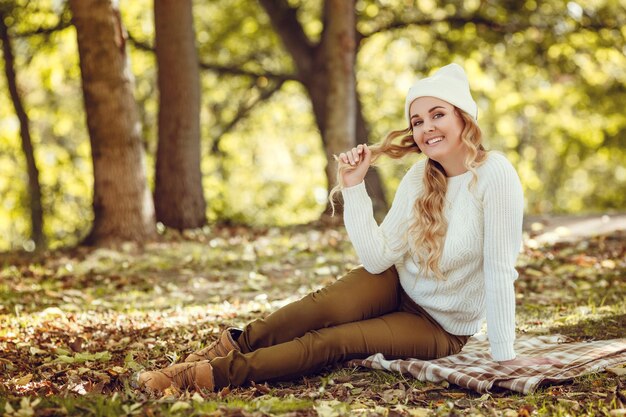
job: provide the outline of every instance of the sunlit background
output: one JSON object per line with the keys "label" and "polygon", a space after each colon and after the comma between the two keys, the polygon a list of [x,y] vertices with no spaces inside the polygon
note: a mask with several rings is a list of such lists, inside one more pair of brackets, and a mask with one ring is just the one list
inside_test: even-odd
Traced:
{"label": "sunlit background", "polygon": [[[365,36],[357,55],[357,86],[372,133],[370,143],[380,140],[388,130],[403,127],[403,102],[405,92],[414,80],[451,61],[461,63],[468,72],[487,146],[505,153],[517,168],[525,189],[527,214],[613,212],[626,210],[626,4],[623,0],[515,2],[453,2],[380,0],[357,2],[358,28]],[[228,73],[227,67],[263,74],[293,74],[293,65],[260,6],[253,0],[194,1],[194,9],[199,58],[206,68],[202,69],[202,166],[208,221],[263,225],[286,225],[316,221],[326,206],[325,156],[308,97],[298,81],[288,81],[268,99],[256,104],[258,96],[274,82],[270,76],[249,77]],[[93,180],[89,140],[85,123],[75,29],[71,25],[47,35],[31,35],[37,28],[56,25],[65,3],[57,0],[22,1],[7,22],[12,31],[19,88],[31,122],[31,132],[42,185],[46,236],[51,247],[76,244],[88,231],[92,218],[91,201]],[[2,75],[0,87],[0,250],[29,247],[28,178],[19,138],[19,125]],[[141,47],[153,44],[154,30],[152,0],[120,1],[120,8],[131,39],[127,42],[148,161],[147,176],[153,186],[157,114],[156,66],[154,53]],[[312,39],[321,34],[320,2],[292,0],[301,9],[298,17]],[[385,160],[381,165],[389,201],[403,173],[415,158],[400,162]],[[456,23],[450,16],[471,16],[481,6],[491,22]],[[394,21],[420,20],[425,23],[377,32],[378,28]],[[245,117],[230,126],[240,108],[251,105]]]}

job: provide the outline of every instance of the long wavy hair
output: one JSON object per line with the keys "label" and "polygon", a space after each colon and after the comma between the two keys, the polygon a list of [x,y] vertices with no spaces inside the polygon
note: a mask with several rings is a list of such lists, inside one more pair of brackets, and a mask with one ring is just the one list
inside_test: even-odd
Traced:
{"label": "long wavy hair", "polygon": [[[423,177],[424,188],[421,194],[415,201],[413,208],[413,220],[408,229],[408,235],[414,243],[418,260],[426,272],[430,271],[439,279],[444,279],[439,266],[443,250],[444,240],[447,230],[447,222],[444,215],[444,206],[447,187],[447,177],[443,168],[438,162],[428,158]],[[482,144],[482,134],[478,125],[470,115],[455,107],[455,113],[462,118],[464,125],[461,135],[461,140],[467,149],[467,156],[464,162],[465,166],[473,175],[470,187],[474,185],[478,179],[476,168],[483,164],[487,157],[487,153]],[[389,133],[382,142],[369,146],[372,154],[371,164],[374,165],[381,155],[385,155],[394,159],[399,159],[409,154],[422,152],[414,141],[411,127],[403,130],[396,130]],[[335,208],[334,201],[337,195],[344,187],[341,175],[352,167],[348,164],[344,164],[335,156],[339,164],[337,172],[337,185],[330,191],[329,200],[334,216]]]}

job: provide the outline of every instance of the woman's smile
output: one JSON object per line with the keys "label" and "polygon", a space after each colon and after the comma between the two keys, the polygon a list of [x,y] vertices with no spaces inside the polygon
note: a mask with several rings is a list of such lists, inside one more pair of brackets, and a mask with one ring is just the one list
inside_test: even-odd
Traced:
{"label": "woman's smile", "polygon": [[436,145],[438,143],[444,140],[444,136],[439,135],[429,139],[425,140],[425,143],[430,146]]}

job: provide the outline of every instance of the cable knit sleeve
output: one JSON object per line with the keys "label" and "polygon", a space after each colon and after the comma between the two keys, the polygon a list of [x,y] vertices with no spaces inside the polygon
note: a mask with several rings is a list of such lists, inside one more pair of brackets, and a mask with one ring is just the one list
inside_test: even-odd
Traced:
{"label": "cable knit sleeve", "polygon": [[519,178],[514,168],[503,155],[496,154],[489,157],[495,159],[486,173],[487,180],[485,187],[483,203],[484,215],[484,268],[487,328],[493,360],[500,361],[512,359],[516,357],[513,345],[515,338],[515,302],[514,283],[518,275],[515,264],[521,248],[524,201],[523,193]]}
{"label": "cable knit sleeve", "polygon": [[369,272],[375,274],[381,273],[400,260],[407,250],[406,240],[409,213],[412,209],[411,203],[416,197],[415,188],[421,185],[421,178],[417,179],[416,170],[422,165],[418,163],[411,168],[403,178],[397,189],[393,203],[383,222],[379,226],[374,218],[371,200],[367,193],[364,182],[352,187],[345,188],[342,192],[344,203],[344,223],[349,237],[364,268]]}

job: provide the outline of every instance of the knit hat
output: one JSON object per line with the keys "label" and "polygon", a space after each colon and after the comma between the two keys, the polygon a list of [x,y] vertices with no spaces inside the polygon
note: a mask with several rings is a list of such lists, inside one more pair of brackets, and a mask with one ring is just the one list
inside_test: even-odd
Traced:
{"label": "knit hat", "polygon": [[477,118],[477,105],[471,96],[468,79],[462,67],[453,63],[443,67],[438,70],[431,76],[417,81],[408,91],[405,103],[405,118],[410,122],[409,108],[413,101],[420,97],[431,96],[445,101],[459,108],[467,113],[476,120]]}

